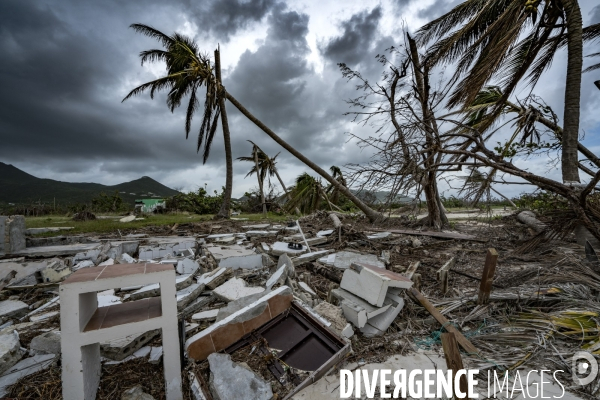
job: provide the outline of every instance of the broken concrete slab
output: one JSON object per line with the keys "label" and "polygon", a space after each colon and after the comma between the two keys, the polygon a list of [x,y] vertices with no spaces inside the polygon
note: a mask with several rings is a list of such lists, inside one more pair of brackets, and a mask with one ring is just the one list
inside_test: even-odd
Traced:
{"label": "broken concrete slab", "polygon": [[49,263],[47,268],[38,271],[40,280],[45,283],[55,283],[59,282],[63,280],[73,272],[73,271],[60,260],[58,260]]}
{"label": "broken concrete slab", "polygon": [[124,363],[134,359],[145,358],[149,357],[150,356],[152,347],[150,346],[143,346],[131,355],[123,359],[118,361],[105,359],[104,365],[115,365]]}
{"label": "broken concrete slab", "polygon": [[196,283],[191,285],[184,289],[180,290],[176,292],[177,306],[177,310],[180,311],[184,310],[191,302],[198,298],[200,294],[204,289],[205,286],[202,284]]}
{"label": "broken concrete slab", "polygon": [[34,235],[51,232],[58,232],[62,230],[71,230],[75,228],[73,227],[41,227],[39,228],[27,228],[25,231],[25,235]]}
{"label": "broken concrete slab", "polygon": [[251,230],[246,232],[246,237],[251,238],[274,237],[277,237],[278,231],[255,230]]}
{"label": "broken concrete slab", "polygon": [[209,386],[214,399],[219,400],[242,399],[265,400],[272,400],[273,394],[270,383],[265,381],[253,372],[248,370],[233,362],[230,355],[224,354],[212,353],[208,358],[211,374],[210,372]]}
{"label": "broken concrete slab", "polygon": [[16,364],[24,356],[24,351],[22,351],[18,332],[15,330],[0,335],[0,375],[4,374],[8,370]]}
{"label": "broken concrete slab", "polygon": [[344,313],[345,318],[359,329],[365,326],[368,320],[376,316],[385,312],[392,304],[391,300],[386,300],[382,306],[383,307],[376,307],[351,293],[342,289],[334,289],[331,294],[340,301],[340,305]]}
{"label": "broken concrete slab", "polygon": [[[127,390],[122,393],[121,400],[155,400],[153,396],[144,392],[141,386],[136,386],[132,388]],[[127,222],[129,221],[125,221],[121,220],[123,222]]]}
{"label": "broken concrete slab", "polygon": [[[130,294],[127,300],[130,301],[139,300],[145,298],[159,296],[160,294],[160,286],[157,282],[156,284],[148,285],[141,288]],[[177,276],[175,280],[176,290],[182,290],[188,287],[192,284],[193,280],[193,275],[189,274],[187,275]]]}
{"label": "broken concrete slab", "polygon": [[25,229],[25,220],[23,215],[15,215],[13,216],[0,216],[0,254],[13,254],[17,255],[26,248]]}
{"label": "broken concrete slab", "polygon": [[94,262],[90,260],[83,260],[72,267],[73,272],[83,268],[87,268],[95,266]]}
{"label": "broken concrete slab", "polygon": [[162,345],[157,347],[152,347],[148,358],[148,362],[155,365],[160,363],[162,359],[163,353],[163,349]]}
{"label": "broken concrete slab", "polygon": [[57,358],[54,354],[46,354],[44,355],[38,355],[22,360],[16,364],[0,377],[0,397],[6,396],[8,387],[16,383],[21,379],[51,366]]}
{"label": "broken concrete slab", "polygon": [[195,261],[188,258],[182,258],[177,260],[175,268],[177,272],[182,275],[187,274],[194,275],[201,271],[199,263]]}
{"label": "broken concrete slab", "polygon": [[244,308],[267,295],[268,291],[263,291],[265,292],[257,293],[252,295],[246,296],[228,303],[225,307],[218,308],[219,311],[216,319],[216,323],[222,320]]}
{"label": "broken concrete slab", "polygon": [[375,233],[372,233],[367,235],[367,239],[375,241],[382,240],[387,238],[391,236],[393,234],[390,232],[379,232]]}
{"label": "broken concrete slab", "polygon": [[205,286],[209,289],[213,290],[217,287],[224,283],[231,275],[232,270],[225,267],[221,267],[210,272],[204,273],[200,277],[196,278],[197,283],[206,285]]}
{"label": "broken concrete slab", "polygon": [[274,242],[272,246],[270,254],[274,256],[280,256],[284,254],[292,256],[297,256],[308,252],[306,245],[302,245],[302,249],[293,249],[288,247],[289,243],[285,242]]}
{"label": "broken concrete slab", "polygon": [[166,257],[171,257],[178,252],[188,249],[196,249],[197,245],[196,237],[159,237],[149,239],[149,245],[139,246],[139,254],[138,258],[140,261],[144,261],[156,259],[160,259]]}
{"label": "broken concrete slab", "polygon": [[212,310],[208,310],[197,313],[192,315],[191,319],[198,322],[211,321],[216,320],[217,316],[219,312],[219,309],[210,309]]}
{"label": "broken concrete slab", "polygon": [[255,294],[264,292],[266,290],[261,287],[249,287],[246,282],[242,279],[238,278],[232,278],[222,285],[213,290],[213,293],[216,297],[228,302],[236,300],[240,298]]}
{"label": "broken concrete slab", "polygon": [[327,265],[334,266],[340,269],[345,269],[349,268],[352,263],[363,263],[371,265],[385,269],[385,265],[376,255],[370,254],[364,254],[352,251],[344,250],[345,251],[338,252],[319,259],[319,263],[320,262]]}
{"label": "broken concrete slab", "polygon": [[345,270],[340,284],[341,288],[360,297],[370,303],[378,307],[382,306],[386,297],[389,288],[398,288],[407,289],[413,286],[413,282],[404,276],[379,267],[363,263],[352,263],[350,267]]}
{"label": "broken concrete slab", "polygon": [[303,254],[297,257],[292,258],[293,263],[294,267],[296,267],[319,259],[328,254],[332,252],[334,250],[328,249],[326,250],[322,250],[314,252],[308,253]]}
{"label": "broken concrete slab", "polygon": [[282,265],[270,276],[265,285],[267,290],[271,290],[275,285],[283,285],[288,277],[288,271],[291,269],[285,264]]}
{"label": "broken concrete slab", "polygon": [[313,297],[317,297],[317,293],[313,290],[310,287],[307,283],[300,281],[298,284],[299,288]]}
{"label": "broken concrete slab", "polygon": [[5,300],[0,302],[0,320],[4,321],[9,318],[17,318],[21,317],[25,315],[29,312],[29,306],[25,303],[21,301],[17,300]]}
{"label": "broken concrete slab", "polygon": [[237,311],[188,339],[185,344],[185,349],[189,357],[197,361],[205,360],[212,353],[221,351],[239,340],[245,335],[282,313],[290,307],[293,297],[291,289],[285,285],[268,293],[247,306]]}
{"label": "broken concrete slab", "polygon": [[60,331],[50,331],[37,336],[33,338],[30,344],[30,354],[61,354],[61,340]]}
{"label": "broken concrete slab", "polygon": [[262,224],[246,225],[242,226],[242,229],[249,230],[264,230],[270,227],[270,224],[266,223],[268,224]]}
{"label": "broken concrete slab", "polygon": [[227,267],[234,270],[239,269],[254,269],[263,267],[263,262],[262,255],[250,249],[237,245],[231,246],[214,246],[206,247],[206,251],[211,255],[219,267]]}
{"label": "broken concrete slab", "polygon": [[157,336],[161,333],[161,329],[156,329],[140,334],[131,335],[121,338],[101,343],[100,346],[101,354],[103,357],[118,361],[120,361],[131,355]]}
{"label": "broken concrete slab", "polygon": [[328,229],[330,230],[324,230],[317,232],[316,236],[319,237],[323,237],[330,236],[335,231],[332,229]]}

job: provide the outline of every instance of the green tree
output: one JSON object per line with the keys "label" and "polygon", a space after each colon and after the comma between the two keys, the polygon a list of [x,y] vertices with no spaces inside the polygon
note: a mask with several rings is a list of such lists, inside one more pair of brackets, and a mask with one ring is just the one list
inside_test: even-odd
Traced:
{"label": "green tree", "polygon": [[200,53],[198,46],[190,37],[176,33],[169,36],[149,26],[142,24],[132,24],[131,26],[135,31],[160,41],[165,49],[153,49],[140,52],[142,66],[147,62],[165,62],[167,70],[165,76],[143,84],[134,88],[122,101],[149,91],[152,99],[157,91],[168,90],[166,104],[172,112],[180,106],[184,97],[189,96],[185,121],[186,140],[189,136],[192,120],[201,103],[201,96],[200,91],[205,88],[203,116],[197,139],[197,152],[203,147],[203,164],[208,159],[220,116],[222,120],[222,127],[225,145],[227,172],[225,192],[222,206],[216,217],[229,218],[232,187],[232,158],[230,140],[230,135],[223,96],[218,93],[221,87],[220,56],[219,49],[215,50],[215,65],[213,66],[208,55]]}

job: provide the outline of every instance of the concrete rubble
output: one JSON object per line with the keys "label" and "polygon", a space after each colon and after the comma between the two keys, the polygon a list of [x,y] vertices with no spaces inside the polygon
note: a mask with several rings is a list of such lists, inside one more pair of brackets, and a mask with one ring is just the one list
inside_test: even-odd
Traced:
{"label": "concrete rubble", "polygon": [[[0,397],[10,394],[11,387],[35,372],[55,367],[62,356],[59,295],[61,281],[96,268],[120,266],[132,269],[155,265],[172,268],[175,291],[179,336],[186,366],[184,384],[193,398],[221,400],[239,398],[268,399],[338,399],[339,369],[412,368],[417,365],[425,369],[433,361],[437,368],[446,369],[438,332],[463,331],[462,323],[472,320],[481,324],[491,315],[491,307],[469,308],[474,313],[460,320],[453,312],[477,300],[477,293],[452,284],[447,294],[436,299],[429,309],[414,294],[433,299],[438,282],[427,280],[422,294],[414,289],[431,268],[433,277],[444,261],[458,253],[479,254],[454,237],[438,239],[420,231],[418,236],[371,228],[355,233],[349,225],[332,227],[331,221],[307,227],[300,218],[304,239],[298,225],[262,223],[229,226],[224,229],[213,223],[206,231],[170,232],[182,236],[155,236],[138,233],[102,237],[70,236],[63,229],[60,239],[35,237],[39,232],[51,233],[60,229],[25,231],[24,219],[0,217],[0,312]],[[159,365],[169,358],[168,346],[161,346],[161,329],[147,329],[142,333],[100,342],[98,352],[104,367],[123,368],[131,363]],[[97,293],[98,310],[114,306],[135,307],[143,302],[160,301],[161,287],[157,281],[146,281],[143,285],[132,282]],[[123,399],[153,399],[147,386],[122,387],[116,395]],[[462,353],[470,369],[486,363],[469,357],[472,351]],[[434,342],[424,354],[414,332],[427,336],[418,340]],[[594,338],[586,336],[588,348],[597,351],[600,347]],[[330,348],[313,352],[306,348],[315,343]],[[343,230],[356,235],[338,239]],[[416,314],[421,318],[413,326],[410,317]],[[462,266],[457,262],[449,271],[453,273]],[[435,243],[443,243],[435,256]],[[398,263],[400,257],[408,257],[410,261]],[[295,347],[285,348],[296,339]],[[417,269],[422,258],[428,260]],[[140,318],[133,313],[128,318]]]}

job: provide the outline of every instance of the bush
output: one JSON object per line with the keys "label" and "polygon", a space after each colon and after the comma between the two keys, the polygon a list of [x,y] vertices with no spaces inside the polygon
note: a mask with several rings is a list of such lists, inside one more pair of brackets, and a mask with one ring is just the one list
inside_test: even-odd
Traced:
{"label": "bush", "polygon": [[565,209],[570,208],[564,198],[560,196],[543,190],[541,190],[531,193],[522,193],[518,198],[512,199],[519,209],[527,209],[536,211],[543,213],[560,209]]}
{"label": "bush", "polygon": [[223,201],[224,191],[224,187],[220,195],[215,189],[213,196],[209,195],[204,188],[199,188],[197,192],[181,193],[178,194],[166,199],[166,209],[169,211],[184,211],[202,215],[205,214],[217,214]]}

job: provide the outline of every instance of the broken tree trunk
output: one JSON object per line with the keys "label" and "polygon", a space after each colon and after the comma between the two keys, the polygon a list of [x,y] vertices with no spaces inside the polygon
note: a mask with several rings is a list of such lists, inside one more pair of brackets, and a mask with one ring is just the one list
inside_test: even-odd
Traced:
{"label": "broken tree trunk", "polygon": [[517,216],[518,221],[525,224],[531,228],[538,233],[539,233],[546,229],[546,224],[537,219],[535,214],[531,211],[521,211]]}
{"label": "broken tree trunk", "polygon": [[342,274],[336,271],[333,271],[327,268],[328,267],[321,266],[315,263],[308,263],[306,268],[312,272],[317,273],[321,275],[335,283],[340,284],[342,278]]}
{"label": "broken tree trunk", "polygon": [[492,248],[488,249],[488,250],[481,280],[479,293],[478,298],[478,304],[481,305],[488,303],[490,297],[494,275],[495,273],[498,256],[498,254],[496,250]]}

